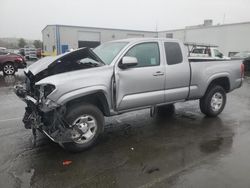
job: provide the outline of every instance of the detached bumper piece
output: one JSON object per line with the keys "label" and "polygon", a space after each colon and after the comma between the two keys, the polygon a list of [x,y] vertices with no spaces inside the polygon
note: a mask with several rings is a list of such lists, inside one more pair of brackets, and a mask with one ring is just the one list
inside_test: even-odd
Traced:
{"label": "detached bumper piece", "polygon": [[24,100],[27,95],[27,93],[26,89],[22,86],[19,85],[14,87],[14,91],[17,96],[23,100]]}
{"label": "detached bumper piece", "polygon": [[28,95],[26,89],[22,86],[15,86],[14,90],[16,95],[27,104],[27,107],[24,109],[26,110],[23,118],[23,122],[25,126],[26,129],[35,129],[39,128],[40,124],[41,124],[40,119],[41,119],[38,114],[37,107],[37,100],[34,98]]}
{"label": "detached bumper piece", "polygon": [[36,105],[38,101],[34,98],[33,97],[28,95],[27,92],[27,90],[22,86],[15,86],[14,89],[15,94],[22,100],[28,104],[28,105],[30,104],[35,107],[35,105]]}
{"label": "detached bumper piece", "polygon": [[31,120],[32,111],[31,108],[27,107],[24,109],[26,110],[23,118],[24,127],[27,129],[31,129],[32,128],[32,124],[33,122]]}
{"label": "detached bumper piece", "polygon": [[27,63],[25,62],[21,62],[23,63],[17,63],[16,68],[26,68],[27,67]]}

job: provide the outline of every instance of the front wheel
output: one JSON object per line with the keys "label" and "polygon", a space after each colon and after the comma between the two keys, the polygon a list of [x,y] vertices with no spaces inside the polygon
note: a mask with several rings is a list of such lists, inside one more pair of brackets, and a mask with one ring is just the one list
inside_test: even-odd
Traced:
{"label": "front wheel", "polygon": [[104,125],[104,118],[102,113],[96,106],[89,104],[78,104],[77,106],[73,106],[69,108],[65,118],[70,125],[72,125],[72,138],[73,142],[66,143],[62,143],[61,146],[62,146],[67,150],[73,152],[78,152],[83,151],[89,148],[95,144],[96,144],[100,134],[102,133]]}
{"label": "front wheel", "polygon": [[226,93],[224,89],[220,86],[213,86],[211,87],[210,87],[204,96],[200,100],[200,106],[201,112],[210,117],[214,117],[220,114],[223,110],[225,106],[226,102]]}

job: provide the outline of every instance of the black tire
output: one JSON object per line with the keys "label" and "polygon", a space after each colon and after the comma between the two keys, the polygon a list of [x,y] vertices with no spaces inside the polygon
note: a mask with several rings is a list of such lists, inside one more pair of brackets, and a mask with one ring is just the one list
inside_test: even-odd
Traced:
{"label": "black tire", "polygon": [[[200,99],[200,108],[201,112],[205,114],[206,116],[211,117],[215,117],[220,114],[223,110],[225,106],[226,102],[226,93],[223,87],[216,85],[209,87],[207,91],[204,96]],[[218,99],[222,98],[222,102],[220,106],[219,104],[217,108],[215,106],[217,105],[212,105],[213,96],[214,96],[217,95],[219,96]]]}
{"label": "black tire", "polygon": [[14,75],[16,71],[14,66],[13,63],[5,63],[3,66],[2,71],[3,69],[3,74],[6,75]]}
{"label": "black tire", "polygon": [[159,118],[167,118],[172,117],[175,113],[175,108],[174,104],[167,104],[169,105],[160,106],[156,108],[156,116]]}
{"label": "black tire", "polygon": [[78,143],[74,142],[64,143],[60,144],[63,148],[69,151],[74,152],[80,152],[90,148],[91,147],[96,144],[100,135],[103,131],[104,127],[104,118],[103,114],[96,106],[89,104],[80,104],[72,106],[67,110],[67,112],[65,117],[66,121],[70,124],[73,124],[76,119],[83,115],[87,115],[91,116],[96,120],[97,128],[93,137],[88,142],[82,143]]}

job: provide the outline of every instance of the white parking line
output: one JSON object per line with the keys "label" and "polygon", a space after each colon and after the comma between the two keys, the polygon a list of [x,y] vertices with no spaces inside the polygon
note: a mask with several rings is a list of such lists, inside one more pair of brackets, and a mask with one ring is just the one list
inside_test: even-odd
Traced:
{"label": "white parking line", "polygon": [[0,122],[10,121],[22,119],[22,117],[16,117],[18,118],[13,118],[0,120]]}

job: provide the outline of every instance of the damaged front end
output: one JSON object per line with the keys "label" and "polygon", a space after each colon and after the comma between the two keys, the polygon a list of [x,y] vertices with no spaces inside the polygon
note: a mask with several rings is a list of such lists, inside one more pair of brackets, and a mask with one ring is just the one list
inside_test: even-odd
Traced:
{"label": "damaged front end", "polygon": [[37,130],[43,133],[47,136],[53,141],[57,143],[61,143],[70,142],[75,138],[75,131],[73,127],[66,122],[63,116],[65,114],[66,108],[63,106],[58,106],[54,104],[51,106],[43,107],[46,105],[43,100],[34,97],[30,95],[28,91],[22,86],[15,86],[15,91],[16,95],[24,101],[27,105],[23,119],[23,122],[26,129],[32,129],[34,137],[34,143],[36,143],[36,132]]}
{"label": "damaged front end", "polygon": [[35,144],[37,130],[43,133],[47,136],[53,141],[57,143],[61,143],[72,142],[78,135],[80,138],[80,131],[73,126],[75,125],[69,125],[64,118],[66,111],[66,107],[63,105],[59,105],[48,97],[52,93],[56,90],[56,86],[51,84],[41,85],[36,85],[39,81],[47,77],[62,73],[81,69],[92,68],[103,65],[103,62],[89,49],[85,48],[79,50],[56,57],[44,58],[33,64],[25,70],[25,74],[26,78],[24,85],[19,85],[15,86],[14,90],[17,96],[27,104],[25,109],[25,113],[23,118],[23,122],[26,129],[31,129],[33,133],[34,137],[34,142]]}

